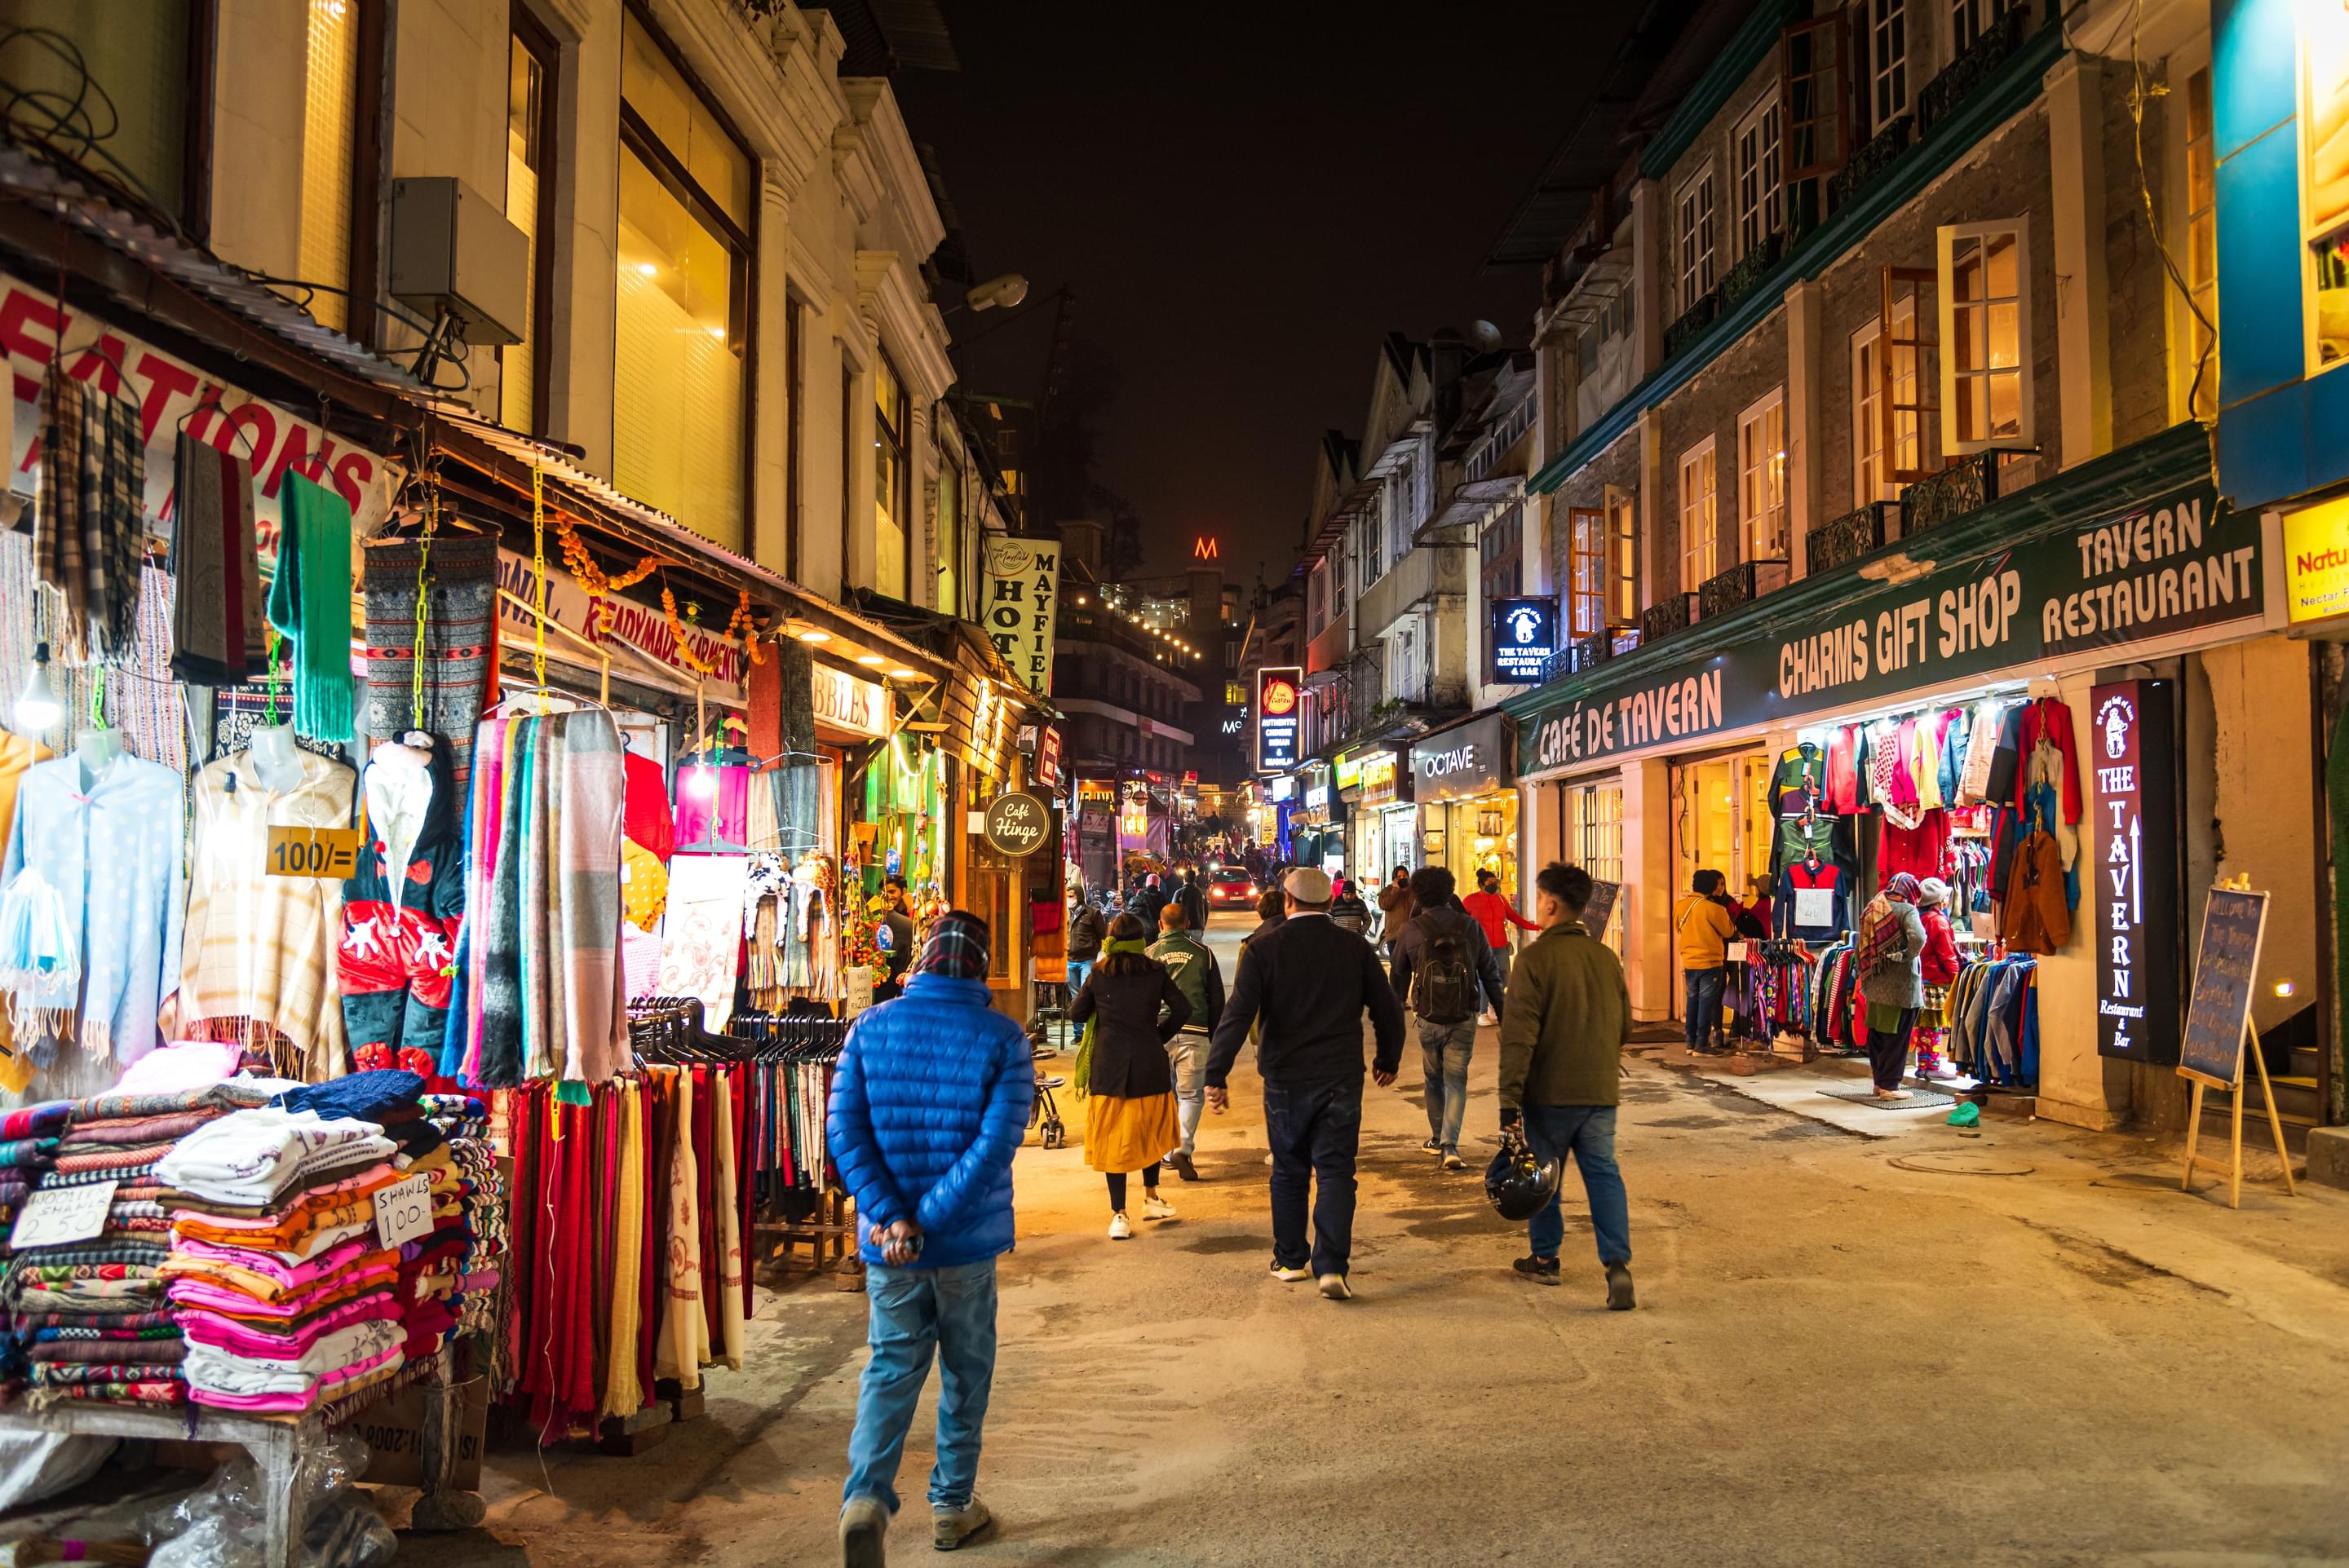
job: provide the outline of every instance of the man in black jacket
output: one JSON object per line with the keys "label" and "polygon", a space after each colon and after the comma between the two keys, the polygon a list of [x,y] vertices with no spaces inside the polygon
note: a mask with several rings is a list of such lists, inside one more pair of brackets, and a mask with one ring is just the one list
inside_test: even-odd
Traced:
{"label": "man in black jacket", "polygon": [[[1395,1081],[1404,1034],[1404,1018],[1394,991],[1368,944],[1328,920],[1332,890],[1326,872],[1303,867],[1289,872],[1283,884],[1287,919],[1243,945],[1235,986],[1216,1028],[1206,1075],[1208,1106],[1219,1111],[1226,1108],[1228,1075],[1253,1022],[1263,1020],[1257,1057],[1273,1161],[1270,1191],[1275,1247],[1271,1274],[1288,1283],[1314,1275],[1325,1298],[1346,1301],[1362,1096],[1361,1020],[1367,1012],[1376,1038],[1371,1077],[1382,1088]],[[1309,1254],[1306,1232],[1308,1181],[1313,1185],[1312,1239]]]}
{"label": "man in black jacket", "polygon": [[1432,1132],[1422,1151],[1434,1155],[1447,1171],[1465,1169],[1458,1151],[1481,992],[1497,1019],[1501,1010],[1505,984],[1499,964],[1482,928],[1456,899],[1454,874],[1446,868],[1433,865],[1412,872],[1411,890],[1416,911],[1402,926],[1394,943],[1392,979],[1396,996],[1409,1001],[1418,1020],[1423,1068],[1423,1099]]}

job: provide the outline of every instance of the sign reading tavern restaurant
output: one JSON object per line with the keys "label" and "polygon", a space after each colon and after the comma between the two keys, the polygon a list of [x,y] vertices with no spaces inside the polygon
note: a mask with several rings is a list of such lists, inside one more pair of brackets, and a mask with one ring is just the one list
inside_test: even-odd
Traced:
{"label": "sign reading tavern restaurant", "polygon": [[[1709,648],[1700,632],[1688,638],[1698,669],[1659,656],[1654,673],[1609,682],[1585,676],[1510,706],[1521,720],[1519,772],[1531,775],[1663,745],[1767,727],[2010,669],[2030,669],[2059,655],[2134,644],[2263,614],[2259,517],[2221,508],[2206,480],[2119,517],[2054,531],[1927,573],[1914,582],[1877,586],[1815,613],[1750,617],[1732,642]],[[1909,546],[1920,557],[1931,548],[1929,533]]]}

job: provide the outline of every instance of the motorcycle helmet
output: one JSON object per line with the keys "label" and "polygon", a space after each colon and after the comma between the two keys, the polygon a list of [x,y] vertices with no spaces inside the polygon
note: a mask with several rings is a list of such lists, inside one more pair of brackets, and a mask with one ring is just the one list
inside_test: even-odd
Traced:
{"label": "motorcycle helmet", "polygon": [[1538,1159],[1516,1130],[1505,1134],[1503,1147],[1488,1165],[1485,1178],[1485,1194],[1502,1218],[1514,1222],[1526,1221],[1542,1209],[1558,1191],[1564,1168],[1559,1159]]}

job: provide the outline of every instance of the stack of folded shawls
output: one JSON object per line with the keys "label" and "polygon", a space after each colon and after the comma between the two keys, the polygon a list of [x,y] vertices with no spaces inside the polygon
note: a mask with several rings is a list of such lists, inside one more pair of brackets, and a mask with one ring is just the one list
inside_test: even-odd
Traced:
{"label": "stack of folded shawls", "polygon": [[407,1332],[398,1250],[381,1247],[375,1228],[373,1194],[403,1176],[391,1161],[399,1146],[376,1121],[292,1106],[280,1102],[226,1117],[184,1140],[158,1169],[171,1228],[171,1252],[161,1266],[172,1314],[189,1343],[184,1370],[192,1398],[204,1405],[241,1411],[297,1415],[380,1383],[399,1370]]}
{"label": "stack of folded shawls", "polygon": [[180,1140],[242,1107],[262,1104],[274,1087],[238,1081],[167,1092],[114,1092],[71,1103],[38,1183],[42,1189],[115,1182],[103,1230],[86,1241],[19,1252],[11,1257],[5,1290],[36,1403],[72,1399],[177,1405],[185,1400],[184,1342],[165,1309],[162,1265],[170,1242],[155,1167]]}

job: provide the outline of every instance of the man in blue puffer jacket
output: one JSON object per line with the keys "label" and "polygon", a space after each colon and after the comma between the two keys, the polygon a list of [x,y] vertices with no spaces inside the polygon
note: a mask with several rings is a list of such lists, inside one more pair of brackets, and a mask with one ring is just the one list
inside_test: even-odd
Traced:
{"label": "man in blue puffer jacket", "polygon": [[937,918],[899,996],[864,1012],[848,1036],[834,1078],[826,1125],[833,1161],[866,1230],[860,1252],[867,1266],[869,1363],[863,1375],[840,1529],[845,1568],[881,1568],[901,1454],[935,1351],[941,1367],[935,1464],[929,1484],[936,1548],[952,1551],[986,1528],[990,1515],[973,1492],[996,1353],[996,1257],[1015,1245],[1011,1166],[1030,1119],[1035,1078],[1029,1044],[1016,1022],[990,1006],[988,928],[977,916],[956,910]]}

